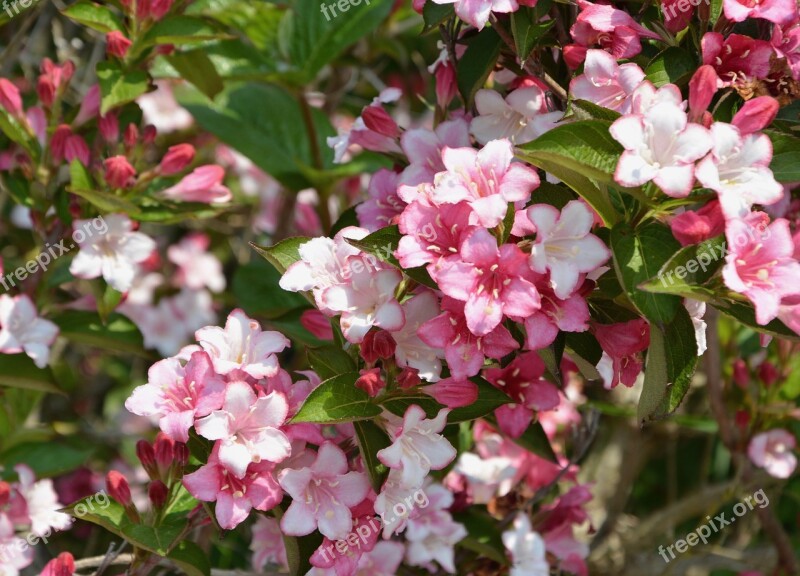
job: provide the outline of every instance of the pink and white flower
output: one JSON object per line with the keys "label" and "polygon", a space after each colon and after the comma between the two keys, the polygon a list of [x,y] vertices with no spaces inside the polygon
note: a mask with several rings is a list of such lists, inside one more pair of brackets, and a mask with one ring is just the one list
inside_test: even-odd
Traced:
{"label": "pink and white flower", "polygon": [[440,310],[437,297],[431,291],[424,291],[416,295],[402,304],[405,318],[405,323],[401,329],[391,333],[396,343],[395,356],[397,364],[402,368],[411,368],[417,370],[420,378],[433,383],[439,379],[441,371],[441,360],[446,355],[442,349],[432,347],[424,342],[420,337],[418,333],[422,325],[439,314]]}
{"label": "pink and white flower", "polygon": [[399,182],[399,175],[391,170],[381,169],[371,177],[368,189],[368,199],[357,205],[355,209],[361,226],[372,232],[389,225],[393,224],[406,205],[397,194],[397,190]]}
{"label": "pink and white flower", "polygon": [[175,185],[163,191],[162,195],[168,199],[186,202],[196,202],[214,204],[229,202],[233,197],[230,190],[222,184],[225,176],[225,170],[219,165],[205,165],[194,169],[191,173],[185,176]]}
{"label": "pink and white flower", "polygon": [[17,493],[24,503],[24,523],[30,525],[30,531],[37,536],[45,536],[50,534],[52,530],[60,531],[66,530],[71,526],[73,521],[70,516],[59,511],[64,506],[59,501],[58,496],[54,488],[52,480],[46,479],[36,480],[33,470],[26,465],[21,464],[14,467],[19,477],[19,481],[16,487]]}
{"label": "pink and white flower", "polygon": [[458,17],[479,29],[483,29],[489,18],[491,12],[506,13],[515,12],[519,7],[517,0],[432,0],[437,4],[454,4],[456,13]]}
{"label": "pink and white flower", "polygon": [[766,470],[771,476],[783,479],[789,478],[797,467],[797,458],[793,452],[796,447],[796,438],[788,431],[780,428],[757,434],[752,438],[748,446],[748,456],[755,465]]}
{"label": "pink and white flower", "polygon": [[401,135],[401,147],[409,162],[409,166],[402,172],[400,179],[401,188],[406,187],[413,187],[423,183],[429,183],[433,181],[436,174],[446,170],[442,158],[442,152],[445,147],[454,148],[470,147],[469,126],[464,118],[455,118],[441,123],[432,131],[422,128],[409,129]]}
{"label": "pink and white flower", "polygon": [[436,561],[449,573],[456,573],[454,562],[454,545],[467,536],[467,531],[463,525],[454,521],[448,509],[453,503],[453,496],[451,492],[439,484],[428,484],[424,488],[428,501],[428,505],[420,508],[409,518],[405,534],[408,545],[406,553],[406,561],[413,566],[429,566],[431,562]]}
{"label": "pink and white flower", "polygon": [[752,2],[748,0],[723,0],[723,10],[726,17],[733,22],[741,22],[749,18],[761,18],[777,24],[784,24],[791,21],[797,17],[798,8],[795,0],[765,0],[758,2]]}
{"label": "pink and white flower", "polygon": [[226,287],[226,282],[219,259],[207,251],[211,241],[207,235],[200,233],[194,233],[188,235],[177,244],[169,247],[167,252],[169,260],[178,266],[178,270],[175,280],[178,285],[197,290],[206,287],[213,292],[221,292]]}
{"label": "pink and white flower", "polygon": [[0,296],[0,353],[13,354],[24,352],[32,359],[37,367],[44,368],[49,361],[50,349],[59,332],[58,327],[53,323],[38,316],[35,306],[28,296],[23,294],[13,297],[5,294]]}
{"label": "pink and white flower", "polygon": [[541,536],[532,529],[529,518],[524,513],[520,513],[514,518],[513,529],[502,533],[502,538],[504,545],[509,552],[512,559],[511,576],[549,576],[550,568],[546,558],[545,544]]}
{"label": "pink and white flower", "polygon": [[591,49],[587,51],[583,74],[573,79],[570,85],[570,91],[574,99],[582,99],[619,112],[625,114],[630,111],[632,94],[645,78],[645,72],[635,63],[618,64],[616,58],[603,50]]}
{"label": "pink and white flower", "polygon": [[581,11],[570,30],[571,35],[577,44],[582,47],[590,47],[598,45],[603,49],[608,51],[617,59],[631,58],[641,52],[641,38],[660,40],[659,35],[646,29],[634,20],[629,14],[610,5],[594,4],[585,0],[579,0],[578,4]]}
{"label": "pink and white flower", "polygon": [[276,564],[284,569],[288,569],[287,554],[278,520],[261,515],[259,515],[252,529],[252,537],[250,548],[253,552],[252,565],[256,571],[263,571],[267,564]]}
{"label": "pink and white flower", "polygon": [[479,114],[470,124],[470,130],[480,144],[484,145],[493,140],[506,139],[516,145],[527,143],[554,127],[557,121],[563,117],[563,112],[549,112],[544,91],[535,85],[517,89],[510,93],[504,99],[496,90],[486,89],[479,90],[475,96],[475,105]]}

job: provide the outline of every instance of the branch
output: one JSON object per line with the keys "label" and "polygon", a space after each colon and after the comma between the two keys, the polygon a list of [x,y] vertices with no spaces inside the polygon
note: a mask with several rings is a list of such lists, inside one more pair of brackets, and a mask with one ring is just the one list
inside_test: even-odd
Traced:
{"label": "branch", "polygon": [[[90,568],[94,568],[104,564],[109,566],[116,565],[130,565],[133,559],[133,554],[122,554],[108,562],[106,562],[107,555],[92,557],[75,561],[75,570]],[[281,576],[281,572],[268,572],[264,571],[258,572],[253,572],[242,570],[233,570],[211,569],[212,576]],[[166,560],[162,560],[160,565],[170,566],[171,564]]]}

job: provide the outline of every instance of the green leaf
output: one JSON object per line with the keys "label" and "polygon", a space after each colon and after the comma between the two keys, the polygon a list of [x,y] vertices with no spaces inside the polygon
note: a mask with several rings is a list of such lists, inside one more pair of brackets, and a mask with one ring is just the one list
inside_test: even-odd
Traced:
{"label": "green leaf", "polygon": [[203,49],[186,52],[180,52],[165,56],[169,63],[180,75],[184,79],[192,84],[205,95],[212,99],[224,89],[224,84],[213,63]]}
{"label": "green leaf", "polygon": [[475,402],[467,406],[453,409],[448,416],[448,423],[456,423],[464,421],[471,421],[485,416],[492,413],[496,409],[511,402],[511,399],[503,392],[482,378],[477,376],[469,379],[478,386],[478,396]]}
{"label": "green leaf", "polygon": [[202,18],[182,15],[168,16],[152,26],[145,35],[142,41],[142,46],[147,47],[163,44],[182,45],[202,43],[210,40],[227,39],[232,37],[223,32],[209,22]]}
{"label": "green leaf", "polygon": [[378,494],[389,472],[388,468],[377,459],[377,452],[391,445],[391,441],[387,434],[373,422],[364,420],[366,421],[358,421],[353,423],[358,441],[359,448],[364,464],[364,466],[368,473],[374,490]]}
{"label": "green leaf", "polygon": [[119,197],[112,193],[95,189],[95,184],[86,168],[77,160],[73,160],[70,166],[70,174],[71,184],[67,188],[68,192],[81,197],[104,212],[123,212],[129,215],[136,215],[139,211],[138,207],[123,198]]}
{"label": "green leaf", "polygon": [[31,155],[34,160],[38,159],[40,151],[38,141],[24,129],[17,119],[10,115],[6,108],[0,107],[0,130],[12,141],[20,145]]}
{"label": "green leaf", "polygon": [[659,271],[657,275],[640,285],[640,289],[654,293],[673,294],[686,297],[697,298],[702,295],[712,296],[714,292],[702,286],[716,274],[724,262],[727,253],[725,236],[719,236],[694,245],[687,246],[681,249],[666,262]]}
{"label": "green leaf", "polygon": [[[343,14],[340,7],[344,4],[317,0],[294,0],[291,11],[285,16],[288,20],[283,23],[287,28],[290,37],[288,49],[290,59],[298,71],[297,81],[301,83],[312,82],[322,68],[333,60],[347,48],[377,28],[389,14],[394,4],[392,0],[372,0],[368,4],[366,0],[357,4],[351,1],[346,3],[347,8]],[[328,9],[326,18],[324,10],[325,5]]]}
{"label": "green leaf", "polygon": [[285,273],[286,269],[292,264],[300,260],[299,249],[300,246],[311,240],[307,237],[290,237],[270,247],[263,247],[250,242],[250,244],[259,254],[273,265],[281,274]]}
{"label": "green leaf", "polygon": [[308,348],[307,353],[308,361],[311,368],[323,381],[345,373],[353,373],[357,372],[357,367],[352,357],[338,347],[331,345],[328,345],[316,348]]}
{"label": "green leaf", "polygon": [[95,447],[89,446],[79,448],[57,441],[49,442],[26,442],[17,444],[0,454],[0,460],[3,464],[5,479],[14,474],[13,467],[19,464],[25,464],[33,470],[37,479],[53,477],[69,473],[85,464],[95,451]]}
{"label": "green leaf", "polygon": [[[558,459],[540,422],[536,421],[531,423],[524,433],[519,438],[512,438],[513,441],[523,448],[553,463],[558,463]],[[494,416],[486,419],[494,426],[497,427],[497,422]]]}
{"label": "green leaf", "polygon": [[560,125],[521,147],[517,151],[518,157],[555,175],[587,201],[598,213],[608,226],[619,220],[616,212],[607,195],[595,182],[614,185],[613,174],[623,149],[611,136],[609,132],[610,122],[602,120],[585,120]]}
{"label": "green leaf", "polygon": [[434,2],[426,2],[423,7],[423,13],[422,13],[425,26],[423,32],[426,32],[438,26],[455,15],[453,4],[437,4]]}
{"label": "green leaf", "polygon": [[457,64],[457,82],[459,90],[467,106],[471,108],[476,92],[483,87],[489,75],[493,69],[500,54],[503,43],[497,32],[492,28],[486,27],[477,36],[470,41],[465,52]]}
{"label": "green leaf", "polygon": [[131,353],[145,357],[151,357],[144,350],[142,337],[137,327],[127,318],[118,314],[111,314],[104,325],[97,313],[77,310],[68,310],[52,320],[59,326],[62,337],[73,342],[100,348],[104,350],[122,353]]}
{"label": "green leaf", "polygon": [[766,131],[773,144],[773,156],[770,168],[773,172],[775,178],[778,182],[785,183],[795,182],[800,180],[800,138],[773,131]]}
{"label": "green leaf", "polygon": [[261,259],[255,259],[245,265],[236,268],[232,281],[232,290],[237,304],[250,316],[262,316],[271,319],[280,317],[292,310],[299,308],[306,308],[308,304],[307,300],[300,294],[281,289],[279,285],[281,275],[272,265]]}
{"label": "green leaf", "polygon": [[[287,92],[275,86],[246,84],[229,86],[212,101],[198,91],[186,90],[176,93],[178,100],[194,117],[202,128],[212,133],[225,143],[249,158],[260,168],[295,192],[313,186],[306,173],[307,168],[313,165],[314,161],[301,109],[297,100]],[[321,110],[311,109],[311,115],[317,137],[317,147],[322,152],[324,168],[332,167],[333,153],[325,142],[327,137],[334,136],[335,132],[325,114]]]}
{"label": "green leaf", "polygon": [[657,87],[670,83],[681,86],[687,83],[697,68],[697,64],[696,57],[692,56],[689,52],[681,48],[675,47],[668,47],[651,60],[645,70],[646,77]]}
{"label": "green leaf", "polygon": [[553,25],[555,21],[551,19],[540,23],[542,16],[548,12],[551,2],[547,0],[542,0],[533,8],[521,6],[517,11],[511,14],[511,29],[514,39],[517,56],[523,65],[541,37],[545,35]]}
{"label": "green leaf", "polygon": [[300,309],[295,309],[277,318],[270,319],[267,324],[273,329],[280,331],[288,337],[296,342],[306,346],[322,346],[326,342],[317,338],[304,327],[300,320],[302,313],[306,310]]}
{"label": "green leaf", "polygon": [[80,0],[64,9],[60,12],[68,18],[78,23],[105,34],[114,31],[124,32],[124,27],[119,16],[107,6],[100,5],[86,0]]}
{"label": "green leaf", "polygon": [[651,321],[667,323],[672,320],[680,304],[680,300],[677,296],[647,292],[640,289],[639,285],[656,276],[658,272],[680,247],[667,226],[658,222],[651,221],[633,230],[627,223],[621,223],[613,228],[611,234],[611,246],[616,274],[627,295],[641,313]]}
{"label": "green leaf", "polygon": [[381,413],[381,409],[376,405],[372,403],[368,394],[354,385],[359,376],[358,372],[352,372],[339,375],[324,381],[311,392],[291,422],[296,423],[308,422],[322,424],[332,424],[373,418]]}
{"label": "green leaf", "polygon": [[649,421],[666,417],[677,409],[689,388],[697,363],[697,347],[693,325],[688,312],[682,307],[678,310],[673,322],[663,327],[655,323],[650,323],[650,344],[648,351],[643,387],[637,411],[637,417],[641,425]]}
{"label": "green leaf", "polygon": [[443,407],[432,397],[419,390],[411,391],[398,391],[386,396],[379,397],[378,400],[382,407],[397,416],[403,417],[407,409],[412,405],[416,405],[423,409],[427,418],[434,418]]}
{"label": "green leaf", "polygon": [[777,319],[773,320],[764,326],[757,323],[754,309],[751,303],[745,303],[723,298],[715,298],[709,302],[721,312],[735,319],[756,331],[780,338],[791,340],[796,342],[800,341],[800,336],[788,327],[781,321]]}
{"label": "green leaf", "polygon": [[211,567],[209,562],[207,553],[200,548],[196,543],[187,540],[183,540],[166,557],[171,561],[188,576],[210,576],[211,572]]}
{"label": "green leaf", "polygon": [[97,64],[97,75],[102,95],[101,108],[101,114],[105,115],[109,110],[133,101],[141,95],[148,91],[150,85],[148,76],[146,72],[139,70],[124,72],[116,62],[103,61]]}
{"label": "green leaf", "polygon": [[26,354],[20,353],[18,354],[0,354],[0,386],[40,391],[59,394],[65,394],[58,387],[49,368],[39,369]]}
{"label": "green leaf", "polygon": [[589,101],[580,99],[576,99],[571,101],[570,105],[572,114],[579,120],[590,120],[595,119],[613,122],[621,116],[619,112],[605,108]]}
{"label": "green leaf", "polygon": [[468,533],[467,537],[458,542],[458,546],[471,550],[504,566],[508,565],[508,560],[502,540],[501,532],[497,521],[484,511],[476,507],[471,507],[464,511],[456,513],[453,516],[456,521],[464,525]]}
{"label": "green leaf", "polygon": [[344,228],[351,226],[359,226],[356,208],[359,205],[355,205],[350,207],[342,213],[332,227],[329,233],[331,237],[335,235]]}
{"label": "green leaf", "polygon": [[590,381],[603,379],[596,367],[602,356],[602,349],[594,336],[588,331],[580,333],[567,333],[565,339],[569,355],[578,368],[582,376]]}

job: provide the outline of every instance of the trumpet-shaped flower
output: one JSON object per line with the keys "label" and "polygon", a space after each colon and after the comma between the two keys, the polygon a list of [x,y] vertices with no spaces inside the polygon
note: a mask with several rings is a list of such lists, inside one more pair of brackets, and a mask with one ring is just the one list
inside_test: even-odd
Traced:
{"label": "trumpet-shaped flower", "polygon": [[406,321],[401,329],[391,333],[396,343],[395,356],[397,363],[400,367],[417,370],[420,378],[433,383],[439,379],[441,371],[441,364],[440,360],[445,354],[442,349],[432,347],[424,342],[420,337],[418,333],[422,325],[439,314],[440,310],[437,298],[432,292],[426,291],[416,295],[402,304]]}
{"label": "trumpet-shaped flower", "polygon": [[437,4],[455,4],[455,11],[458,17],[480,30],[484,27],[489,18],[491,12],[507,13],[514,12],[519,8],[517,0],[432,0]]}
{"label": "trumpet-shaped flower", "polygon": [[639,66],[634,63],[619,65],[614,57],[603,50],[592,49],[587,51],[583,74],[573,79],[570,85],[570,92],[575,99],[582,99],[619,112],[625,114],[630,111],[632,94],[645,78],[645,73]]}
{"label": "trumpet-shaped flower", "polygon": [[552,128],[564,114],[560,112],[548,112],[545,95],[542,89],[534,85],[515,90],[503,98],[497,91],[488,89],[479,90],[475,96],[475,105],[480,115],[471,120],[470,131],[483,146],[492,140],[507,139],[517,145],[529,142]]}
{"label": "trumpet-shaped flower", "polygon": [[58,327],[50,321],[38,317],[34,304],[27,295],[20,295],[13,297],[3,294],[0,298],[0,353],[13,354],[24,352],[30,357],[39,368],[46,366],[49,360],[50,348],[59,333]]}
{"label": "trumpet-shaped flower", "polygon": [[513,524],[513,529],[502,533],[502,540],[512,559],[511,576],[547,576],[551,573],[546,557],[545,543],[541,536],[532,529],[529,518],[524,514],[520,513],[516,517]]}

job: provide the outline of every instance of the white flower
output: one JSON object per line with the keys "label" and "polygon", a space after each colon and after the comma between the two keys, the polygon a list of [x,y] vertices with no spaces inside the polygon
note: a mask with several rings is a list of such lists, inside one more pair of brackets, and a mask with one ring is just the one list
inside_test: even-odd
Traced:
{"label": "white flower", "polygon": [[[125,293],[132,285],[137,269],[136,265],[147,259],[156,248],[156,242],[141,232],[133,232],[133,224],[127,216],[119,214],[113,214],[103,217],[108,228],[104,234],[96,233],[92,235],[86,234],[83,241],[79,241],[80,251],[71,263],[70,272],[76,277],[90,279],[102,276],[113,289]],[[76,230],[87,229],[88,220],[78,220],[73,223]]]}
{"label": "white flower", "polygon": [[445,354],[443,349],[432,348],[423,342],[417,334],[418,329],[426,322],[439,315],[441,311],[439,305],[437,297],[431,292],[426,291],[417,295],[402,304],[406,322],[400,330],[391,332],[396,344],[395,356],[399,366],[412,368],[418,370],[421,379],[431,382],[438,382],[441,372],[441,360]]}
{"label": "white flower", "polygon": [[59,501],[51,480],[47,479],[36,481],[33,471],[27,465],[16,465],[15,469],[19,477],[19,493],[27,504],[27,513],[31,526],[31,532],[38,536],[46,535],[53,529],[58,531],[68,529],[72,523],[72,518],[68,515],[57,511],[64,506]]}
{"label": "white flower", "polygon": [[25,352],[40,369],[46,366],[49,359],[50,348],[59,332],[58,327],[50,321],[39,318],[33,303],[27,295],[20,295],[13,297],[3,294],[0,298],[0,353],[11,354]]}
{"label": "white flower", "polygon": [[507,138],[514,144],[523,144],[531,141],[555,126],[556,122],[563,116],[562,112],[547,112],[545,93],[538,86],[530,86],[515,90],[507,95],[505,99],[495,90],[483,89],[476,93],[475,104],[479,114],[470,124],[470,131],[483,146],[492,140]]}
{"label": "white flower", "polygon": [[510,576],[549,576],[550,572],[545,556],[545,544],[541,536],[532,530],[530,521],[526,515],[519,513],[513,522],[514,529],[507,531],[502,534],[503,543],[510,553],[513,561]]}
{"label": "white flower", "polygon": [[512,460],[505,457],[499,457],[483,458],[471,452],[465,452],[459,458],[454,470],[465,477],[469,485],[474,504],[487,504],[496,496],[505,496],[513,486],[512,480],[517,471]]}

